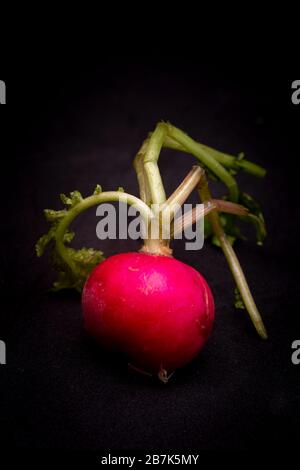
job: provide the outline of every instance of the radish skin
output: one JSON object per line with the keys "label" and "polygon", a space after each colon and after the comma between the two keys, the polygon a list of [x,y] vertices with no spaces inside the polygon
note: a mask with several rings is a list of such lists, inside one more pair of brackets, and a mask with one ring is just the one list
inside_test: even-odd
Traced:
{"label": "radish skin", "polygon": [[104,346],[125,352],[135,366],[164,378],[176,369],[183,366],[192,360],[204,346],[210,334],[214,318],[214,300],[210,289],[204,278],[194,269],[170,256],[152,255],[141,253],[126,253],[112,256],[94,268],[83,289],[82,301],[85,329]]}

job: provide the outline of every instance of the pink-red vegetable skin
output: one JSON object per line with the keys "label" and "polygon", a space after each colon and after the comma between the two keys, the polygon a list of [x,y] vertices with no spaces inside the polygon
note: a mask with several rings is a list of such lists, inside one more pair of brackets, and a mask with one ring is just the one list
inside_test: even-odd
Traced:
{"label": "pink-red vegetable skin", "polygon": [[193,268],[169,256],[153,255],[141,253],[126,253],[112,256],[100,264],[93,270],[84,287],[82,300],[85,328],[93,336],[99,340],[102,345],[123,351],[129,356],[131,363],[145,371],[157,373],[169,373],[191,361],[203,347],[207,340],[211,331],[214,318],[214,303],[211,291],[204,278]]}

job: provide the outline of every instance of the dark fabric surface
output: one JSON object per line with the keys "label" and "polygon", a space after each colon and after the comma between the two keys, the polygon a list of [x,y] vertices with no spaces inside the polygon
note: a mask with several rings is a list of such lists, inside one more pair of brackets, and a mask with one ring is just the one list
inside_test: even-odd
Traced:
{"label": "dark fabric surface", "polygon": [[[7,344],[7,365],[0,367],[0,424],[3,432],[2,444],[21,448],[186,450],[221,449],[246,449],[296,445],[300,438],[300,367],[291,363],[292,341],[300,339],[297,268],[297,236],[299,211],[296,195],[299,186],[296,170],[300,151],[298,140],[300,109],[290,104],[290,80],[262,78],[217,79],[205,69],[191,63],[184,67],[125,64],[118,62],[95,67],[65,67],[63,71],[41,69],[26,79],[27,95],[25,100],[20,84],[12,84],[8,91],[11,102],[1,114],[7,125],[7,170],[13,173],[10,182],[3,169],[6,204],[7,213],[1,224],[1,291],[0,338]],[[83,331],[79,294],[67,292],[51,295],[46,291],[55,277],[46,257],[37,260],[33,243],[48,229],[42,213],[43,207],[60,208],[59,194],[77,189],[87,196],[99,182],[106,191],[123,186],[127,192],[137,193],[137,184],[131,161],[144,138],[160,119],[168,120],[202,142],[233,154],[244,151],[250,159],[268,168],[267,177],[262,181],[244,173],[238,176],[241,187],[260,201],[266,218],[268,237],[263,248],[255,245],[253,229],[246,228],[250,240],[237,243],[236,249],[269,332],[269,340],[265,342],[258,338],[245,312],[233,309],[233,282],[224,258],[220,251],[208,244],[199,252],[185,251],[181,242],[174,244],[175,256],[200,271],[210,284],[216,302],[216,319],[213,332],[207,346],[191,364],[177,372],[167,386],[129,371],[123,358],[109,355],[90,340]],[[137,249],[139,245],[132,241],[108,241],[100,244],[95,235],[96,222],[95,211],[91,210],[75,222],[75,246],[94,246],[104,250],[106,255]],[[161,168],[168,194],[179,184],[194,162],[193,157],[165,150],[161,157]],[[212,185],[214,195],[222,194],[220,185]]]}

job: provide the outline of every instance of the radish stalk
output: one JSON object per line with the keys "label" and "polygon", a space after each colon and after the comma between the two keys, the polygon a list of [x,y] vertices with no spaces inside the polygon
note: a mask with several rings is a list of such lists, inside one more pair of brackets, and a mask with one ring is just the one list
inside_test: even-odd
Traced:
{"label": "radish stalk", "polygon": [[[209,215],[213,228],[215,234],[219,240],[223,252],[226,258],[231,271],[250,317],[254,325],[257,332],[262,339],[267,339],[267,332],[260,314],[257,308],[240,264],[237,257],[222,228],[217,212],[214,210]],[[207,181],[204,177],[199,185],[199,194],[202,201],[210,201],[212,200]]]}
{"label": "radish stalk", "polygon": [[155,130],[151,136],[148,144],[146,148],[144,159],[144,167],[150,190],[151,195],[151,199],[153,203],[159,205],[165,202],[166,196],[163,184],[157,163],[159,156],[166,134],[167,130],[164,124],[161,123],[157,125]]}
{"label": "radish stalk", "polygon": [[148,205],[152,204],[151,203],[151,196],[149,186],[146,175],[144,165],[144,159],[147,148],[149,144],[149,139],[147,139],[143,142],[142,146],[134,159],[133,164],[137,176],[138,182],[139,187],[140,199]]}
{"label": "radish stalk", "polygon": [[225,213],[242,216],[248,216],[248,211],[245,207],[238,204],[233,203],[223,200],[213,199],[210,201],[203,201],[203,210],[200,210],[196,207],[192,209],[182,216],[175,221],[171,232],[171,238],[174,238],[199,220],[200,217],[205,217],[214,210]]}
{"label": "radish stalk", "polygon": [[[203,149],[204,150],[209,153],[212,157],[225,167],[230,170],[234,170],[238,171],[240,169],[254,176],[262,178],[266,176],[266,170],[260,166],[243,158],[240,161],[239,158],[229,154],[221,152],[210,147],[195,141],[195,145],[198,149],[199,155]],[[185,147],[168,135],[167,134],[163,147],[168,148],[176,150],[183,152],[188,153]]]}
{"label": "radish stalk", "polygon": [[206,166],[227,186],[229,193],[229,197],[233,202],[237,202],[239,193],[237,183],[233,177],[218,161],[211,157],[211,156],[207,150],[200,148],[196,142],[186,134],[179,129],[175,127],[170,124],[167,124],[168,134],[170,136],[175,140],[179,142],[187,151],[193,155],[202,163]]}
{"label": "radish stalk", "polygon": [[164,205],[162,206],[161,211],[162,215],[166,213],[170,213],[170,220],[172,220],[175,212],[178,207],[183,205],[186,200],[199,183],[200,180],[204,173],[204,170],[198,166],[193,166],[191,170],[182,182],[166,201]]}

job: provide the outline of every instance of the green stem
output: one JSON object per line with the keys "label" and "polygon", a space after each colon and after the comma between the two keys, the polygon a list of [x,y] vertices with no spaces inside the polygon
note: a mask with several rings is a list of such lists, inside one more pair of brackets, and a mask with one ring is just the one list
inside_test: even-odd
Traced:
{"label": "green stem", "polygon": [[151,197],[150,190],[144,166],[144,159],[149,143],[149,139],[146,139],[143,144],[133,161],[133,165],[136,172],[139,187],[140,199],[148,205],[152,204],[151,203]]}
{"label": "green stem", "polygon": [[[231,245],[227,239],[220,222],[219,217],[216,211],[212,211],[209,215],[213,230],[218,239],[231,271],[246,308],[253,323],[258,333],[263,339],[267,339],[267,333],[263,321],[255,303],[239,261]],[[202,201],[211,201],[212,199],[206,180],[202,178],[199,188],[200,197]]]}
{"label": "green stem", "polygon": [[142,217],[148,226],[149,221],[153,215],[151,209],[142,201],[138,198],[130,194],[118,191],[112,191],[108,192],[103,192],[99,194],[88,197],[84,199],[71,209],[69,211],[67,215],[63,218],[58,226],[56,233],[56,249],[62,258],[73,272],[75,272],[75,265],[68,255],[68,251],[65,246],[63,240],[64,235],[69,225],[80,213],[93,206],[106,202],[113,202],[118,201],[127,203],[130,205],[134,205],[139,211]]}
{"label": "green stem", "polygon": [[165,202],[166,198],[165,192],[163,184],[157,163],[159,156],[167,131],[166,125],[163,123],[159,123],[156,127],[150,138],[146,151],[144,159],[144,164],[145,172],[147,177],[151,195],[151,199],[153,203],[159,205]]}
{"label": "green stem", "polygon": [[170,218],[170,223],[173,218],[175,214],[178,207],[181,207],[192,192],[198,185],[201,178],[204,174],[204,170],[198,166],[193,166],[191,170],[178,187],[171,195],[166,201],[161,210],[163,216],[168,213]]}
{"label": "green stem", "polygon": [[243,170],[248,173],[261,178],[265,177],[266,173],[266,170],[262,167],[249,161],[245,159],[240,160],[242,161],[237,161],[236,164],[237,165]]}
{"label": "green stem", "polygon": [[[237,157],[228,154],[214,149],[210,147],[195,141],[196,146],[197,145],[199,153],[203,150],[207,152],[216,160],[225,167],[229,169],[237,170],[241,169],[244,171],[257,177],[263,178],[266,174],[266,170],[262,167],[246,159],[238,160]],[[164,147],[184,152],[188,152],[187,151],[184,146],[169,136],[167,136],[164,143]]]}
{"label": "green stem", "polygon": [[175,127],[170,124],[167,124],[168,134],[170,137],[177,141],[190,153],[196,157],[199,161],[205,165],[227,186],[229,193],[229,198],[234,202],[238,201],[239,192],[237,184],[233,177],[218,161],[214,159],[206,149],[204,149],[196,142],[190,137],[179,129]]}
{"label": "green stem", "polygon": [[[164,239],[163,235],[160,210],[166,200],[166,196],[162,180],[157,162],[159,157],[160,152],[167,133],[166,123],[158,123],[145,148],[144,163],[144,182],[141,176],[138,160],[136,163],[135,167],[138,176],[140,188],[144,194],[147,189],[150,194],[150,198],[155,207],[151,206],[155,215],[151,220],[148,226],[148,235],[144,243],[143,251],[154,254],[170,255],[171,251],[169,248],[169,239]],[[158,232],[153,235],[153,231]]]}

